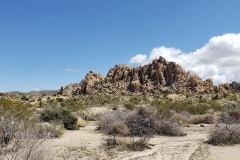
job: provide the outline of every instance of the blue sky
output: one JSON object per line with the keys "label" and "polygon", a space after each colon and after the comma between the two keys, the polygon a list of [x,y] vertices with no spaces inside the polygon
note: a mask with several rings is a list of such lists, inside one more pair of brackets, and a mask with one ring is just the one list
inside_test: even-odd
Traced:
{"label": "blue sky", "polygon": [[189,53],[193,52],[207,44],[212,37],[229,33],[240,33],[240,0],[131,0],[35,0],[2,0],[0,3],[0,54],[1,58],[0,69],[0,91],[4,92],[17,90],[22,91],[28,91],[36,89],[57,89],[69,83],[79,82],[90,69],[105,75],[110,68],[117,64],[130,64],[131,58],[138,54],[151,54],[151,50],[159,46],[173,47],[181,50],[181,53]]}

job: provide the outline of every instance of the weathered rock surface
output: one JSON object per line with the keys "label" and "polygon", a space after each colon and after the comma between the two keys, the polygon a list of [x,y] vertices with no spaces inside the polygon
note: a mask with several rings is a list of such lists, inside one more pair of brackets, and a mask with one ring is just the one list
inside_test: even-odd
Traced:
{"label": "weathered rock surface", "polygon": [[132,68],[126,65],[116,65],[109,70],[105,78],[103,75],[95,73],[91,71],[86,75],[84,80],[83,80],[78,84],[71,84],[63,88],[62,93],[67,95],[72,94],[76,95],[81,94],[97,94],[101,93],[108,94],[116,94],[125,95],[135,93],[150,94],[167,92],[168,93],[205,93],[222,92],[226,92],[230,88],[227,84],[220,86],[214,86],[212,80],[208,79],[203,81],[199,76],[195,75],[192,76],[189,72],[187,72],[179,65],[174,62],[169,62],[165,59],[163,57],[159,57],[159,59],[153,60],[151,64],[146,65],[138,67]]}
{"label": "weathered rock surface", "polygon": [[230,88],[236,91],[240,91],[240,83],[234,82],[233,82],[229,84]]}

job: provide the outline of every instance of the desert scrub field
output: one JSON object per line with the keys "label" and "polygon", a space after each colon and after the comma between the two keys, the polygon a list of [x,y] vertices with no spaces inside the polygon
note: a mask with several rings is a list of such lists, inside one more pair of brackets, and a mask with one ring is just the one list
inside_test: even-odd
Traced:
{"label": "desert scrub field", "polygon": [[55,127],[39,123],[39,122],[31,105],[15,101],[5,98],[0,98],[0,159],[13,159],[11,160],[20,159],[32,159],[41,157],[41,145],[46,139],[59,136]]}
{"label": "desert scrub field", "polygon": [[[4,112],[5,115],[9,114],[26,119],[26,121],[30,119],[37,122],[42,121],[56,128],[58,128],[55,134],[56,136],[63,134],[63,127],[67,129],[78,129],[78,126],[86,126],[88,120],[92,120],[99,121],[99,128],[101,131],[114,137],[120,141],[118,137],[134,137],[139,140],[137,137],[142,137],[139,142],[146,144],[149,138],[153,135],[165,135],[170,136],[185,135],[181,131],[181,126],[187,126],[190,124],[216,124],[221,123],[226,124],[239,123],[239,118],[240,98],[238,93],[233,93],[229,94],[167,94],[145,95],[139,95],[135,94],[127,96],[109,95],[84,95],[74,96],[50,95],[28,95],[16,94],[10,95],[0,94],[0,110]],[[117,140],[110,138],[108,143],[115,144],[125,144],[122,142],[117,142]],[[101,110],[97,113],[91,113],[92,107]],[[76,123],[82,123],[79,125]],[[148,133],[145,133],[147,129]]]}

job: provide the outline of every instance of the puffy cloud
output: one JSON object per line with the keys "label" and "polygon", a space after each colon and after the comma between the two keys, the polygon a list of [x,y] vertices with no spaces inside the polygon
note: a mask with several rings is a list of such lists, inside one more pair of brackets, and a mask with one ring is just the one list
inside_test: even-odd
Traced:
{"label": "puffy cloud", "polygon": [[145,64],[147,59],[147,55],[141,54],[137,54],[137,55],[133,57],[130,59],[130,63],[131,63],[134,64],[132,63],[139,64]]}
{"label": "puffy cloud", "polygon": [[216,84],[235,81],[240,81],[240,66],[239,68],[240,60],[240,34],[228,33],[230,34],[226,34],[212,37],[202,48],[197,49],[194,51],[189,53],[185,53],[179,49],[174,48],[170,48],[163,46],[156,48],[152,49],[151,53],[147,56],[148,55],[141,54],[142,57],[145,57],[140,61],[130,61],[130,63],[141,64],[141,65],[149,63],[160,56],[164,56],[167,60],[176,62],[183,66],[187,70],[188,70],[193,74],[197,74],[204,79],[209,78],[213,79],[214,83]]}

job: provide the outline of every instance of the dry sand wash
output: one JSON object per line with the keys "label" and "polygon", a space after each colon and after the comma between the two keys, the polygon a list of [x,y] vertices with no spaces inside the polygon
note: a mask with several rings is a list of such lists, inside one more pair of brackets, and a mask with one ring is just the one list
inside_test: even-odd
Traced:
{"label": "dry sand wash", "polygon": [[150,140],[150,144],[154,145],[151,148],[141,152],[120,151],[114,150],[107,150],[106,147],[103,147],[105,135],[96,131],[95,130],[96,126],[96,122],[91,122],[88,126],[77,131],[67,131],[64,136],[58,139],[54,139],[46,141],[44,149],[45,155],[44,159],[64,160],[65,159],[73,160],[77,159],[90,160],[109,160],[107,159],[116,160],[182,160],[240,160],[240,145],[230,146],[212,146],[204,143],[208,136],[208,132],[211,128],[211,126],[201,127],[198,125],[194,125],[189,127],[183,128],[188,135],[184,137],[176,137],[156,136]]}

